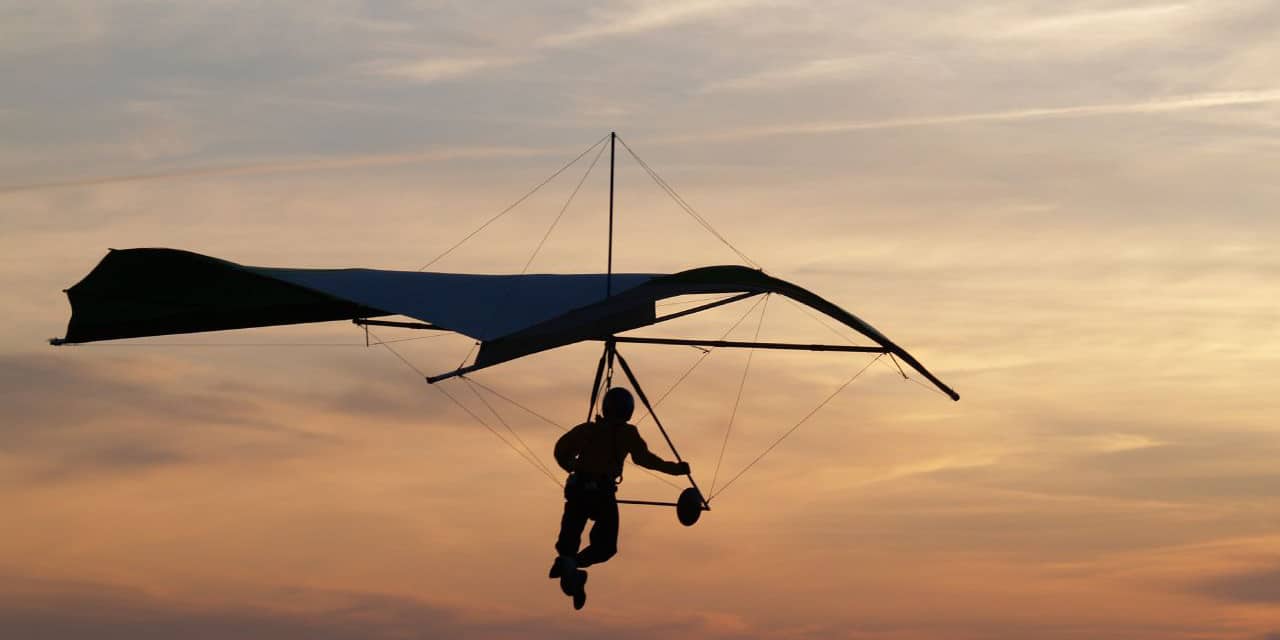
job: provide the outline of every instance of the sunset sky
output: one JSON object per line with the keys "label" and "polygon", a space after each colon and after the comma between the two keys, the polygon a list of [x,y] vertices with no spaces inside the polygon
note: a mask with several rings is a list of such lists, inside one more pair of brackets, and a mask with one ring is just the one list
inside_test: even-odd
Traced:
{"label": "sunset sky", "polygon": [[[7,319],[0,340],[0,637],[50,639],[282,638],[330,640],[428,638],[1280,639],[1280,117],[1280,5],[1271,0],[1159,2],[817,2],[718,0],[595,2],[0,2],[0,299]],[[726,238],[770,273],[817,291],[902,344],[963,396],[954,403],[878,362],[722,495],[694,528],[681,527],[669,509],[624,507],[619,557],[591,571],[586,610],[577,613],[546,575],[562,504],[557,486],[348,322],[51,348],[71,313],[63,292],[113,248],[176,247],[257,266],[419,268],[613,129]],[[715,467],[748,353],[715,350],[662,407],[661,416],[701,482],[730,477],[872,359],[864,354],[756,353],[719,474]],[[741,260],[676,206],[619,148],[615,266],[621,272],[664,272]],[[473,378],[566,427],[582,420],[599,344],[566,347],[478,373]],[[589,155],[431,270],[519,273],[594,156]],[[537,274],[604,270],[608,158],[603,156],[529,269]],[[822,342],[852,338],[776,297],[737,326],[733,337]],[[693,348],[632,346],[624,351],[655,396],[701,356]],[[413,365],[432,373],[454,369],[473,342],[448,336],[392,344]],[[546,463],[559,430],[493,396],[481,394]],[[717,338],[749,309],[741,303],[648,333]],[[622,495],[669,501],[679,491],[630,468]],[[470,386],[456,380],[441,387],[499,428]],[[647,420],[640,431],[665,456],[661,437]],[[375,334],[387,340],[419,336],[393,328]]]}

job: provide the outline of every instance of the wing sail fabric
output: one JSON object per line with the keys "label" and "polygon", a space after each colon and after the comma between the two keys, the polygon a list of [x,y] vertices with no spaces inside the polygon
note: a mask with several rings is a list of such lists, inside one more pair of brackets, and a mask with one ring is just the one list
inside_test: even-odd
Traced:
{"label": "wing sail fabric", "polygon": [[[483,341],[513,333],[606,298],[605,274],[553,275],[482,275],[348,269],[284,269],[246,266],[194,253],[171,249],[112,250],[84,280],[67,290],[73,312],[64,342],[68,343],[339,320],[403,314]],[[624,291],[656,277],[647,274],[614,274],[613,291]]]}
{"label": "wing sail fabric", "polygon": [[84,279],[66,291],[72,307],[72,315],[64,341],[70,343],[316,322],[386,315],[390,312],[345,300],[262,275],[235,264],[194,253],[165,249],[112,250]]}
{"label": "wing sail fabric", "polygon": [[656,323],[655,303],[668,297],[698,294],[779,293],[830,317],[861,334],[901,360],[954,399],[959,396],[898,345],[861,319],[802,287],[743,266],[711,266],[670,274],[613,274],[611,296],[606,298],[607,274],[529,275],[480,275],[349,269],[292,269],[252,267],[174,249],[130,249],[110,252],[86,278],[66,291],[74,311],[64,341],[69,343],[397,315],[407,316],[483,341],[472,370],[573,343],[597,339]]}
{"label": "wing sail fabric", "polygon": [[[415,318],[481,340],[496,339],[605,299],[607,288],[605,274],[494,275],[431,273],[361,269],[287,269],[248,267],[254,272],[360,304]],[[624,291],[656,277],[648,274],[614,274],[613,291]]]}

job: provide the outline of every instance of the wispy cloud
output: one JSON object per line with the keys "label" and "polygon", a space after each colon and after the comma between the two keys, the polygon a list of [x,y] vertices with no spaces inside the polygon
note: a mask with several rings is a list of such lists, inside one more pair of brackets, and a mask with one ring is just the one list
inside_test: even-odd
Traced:
{"label": "wispy cloud", "polygon": [[861,56],[818,59],[807,61],[798,65],[755,73],[711,83],[704,87],[703,92],[766,90],[802,84],[850,78],[879,67],[891,58],[883,54]]}
{"label": "wispy cloud", "polygon": [[1248,604],[1261,604],[1274,605],[1280,602],[1280,568],[1272,566],[1209,578],[1201,582],[1197,591],[1224,601]]}
{"label": "wispy cloud", "polygon": [[669,143],[703,141],[734,140],[789,135],[812,135],[905,128],[942,126],[959,124],[1087,117],[1113,115],[1152,114],[1280,102],[1280,89],[1207,93],[1136,102],[1051,107],[871,120],[836,121],[756,127],[661,139],[655,142]]}
{"label": "wispy cloud", "polygon": [[[532,43],[534,49],[575,46],[603,38],[646,32],[705,19],[757,3],[761,0],[692,0],[684,2],[652,2],[633,5],[624,10],[597,12],[598,18],[578,27],[541,37]],[[423,83],[432,83],[463,78],[494,69],[515,66],[533,61],[536,57],[524,56],[483,57],[429,57],[417,59],[392,59],[375,61],[367,67],[376,75]]]}
{"label": "wispy cloud", "polygon": [[421,83],[430,83],[458,79],[491,69],[509,67],[526,62],[526,58],[514,57],[440,57],[411,60],[386,60],[373,63],[370,67],[376,74]]}
{"label": "wispy cloud", "polygon": [[[429,629],[432,637],[469,638],[550,638],[578,640],[588,638],[647,638],[659,633],[703,637],[741,633],[750,629],[731,616],[683,616],[674,620],[636,624],[614,618],[568,623],[568,619],[515,613],[496,607],[490,609],[462,608],[448,603],[377,593],[292,587],[268,594],[251,603],[244,601],[214,605],[191,601],[172,594],[157,596],[150,590],[109,583],[34,579],[6,573],[5,601],[0,606],[0,622],[17,637],[80,638],[90,635],[100,638],[249,637],[320,640],[358,640],[402,638],[404,628]],[[278,602],[281,592],[287,594],[288,605]]]}
{"label": "wispy cloud", "polygon": [[1187,3],[1074,12],[1056,15],[1030,17],[1011,22],[1006,28],[980,35],[994,39],[1041,40],[1070,40],[1074,42],[1104,40],[1131,41],[1141,38],[1168,36],[1188,26],[1197,18],[1202,19],[1211,5]]}
{"label": "wispy cloud", "polygon": [[181,168],[140,173],[77,178],[64,180],[4,185],[0,187],[0,194],[61,188],[96,186],[111,184],[205,177],[214,177],[292,173],[380,166],[395,166],[454,159],[473,158],[537,156],[555,151],[529,147],[468,147],[399,154],[350,155],[326,158],[316,158]]}
{"label": "wispy cloud", "polygon": [[633,34],[704,19],[755,4],[759,0],[693,0],[687,1],[649,3],[636,6],[624,12],[610,14],[584,26],[540,39],[537,44],[544,46],[562,46],[575,45],[610,36]]}

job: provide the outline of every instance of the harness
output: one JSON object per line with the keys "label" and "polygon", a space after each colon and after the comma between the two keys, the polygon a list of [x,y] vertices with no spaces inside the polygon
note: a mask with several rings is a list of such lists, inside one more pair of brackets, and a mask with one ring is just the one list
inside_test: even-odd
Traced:
{"label": "harness", "polygon": [[590,446],[599,429],[605,424],[602,417],[597,417],[596,421],[589,425],[587,437],[579,452],[579,456],[575,460],[575,467],[566,484],[566,491],[571,487],[592,491],[606,491],[611,494],[617,492],[617,486],[623,482],[623,461],[618,460],[617,445],[619,426],[613,425],[609,427],[611,437],[609,459],[611,463],[617,461],[616,474],[588,473],[579,471],[576,466],[581,459],[581,452]]}

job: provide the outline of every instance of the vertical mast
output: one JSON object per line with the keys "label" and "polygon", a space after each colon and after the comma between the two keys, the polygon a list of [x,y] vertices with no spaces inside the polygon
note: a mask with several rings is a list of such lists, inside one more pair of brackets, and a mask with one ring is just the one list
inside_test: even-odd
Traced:
{"label": "vertical mast", "polygon": [[[610,131],[610,162],[609,195],[608,248],[606,284],[606,299],[612,296],[612,265],[614,208],[616,132]],[[611,339],[606,341],[597,374],[596,383],[598,391],[602,374],[605,389],[610,389],[616,352],[615,342]],[[592,393],[592,406],[589,410],[589,414],[595,410],[596,391]]]}
{"label": "vertical mast", "polygon": [[611,132],[610,137],[610,169],[609,192],[609,214],[608,237],[608,253],[606,291],[606,297],[611,297],[612,281],[613,228],[614,216],[614,199],[616,132]]}

